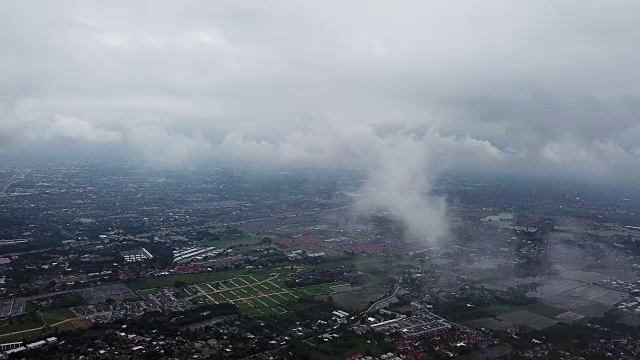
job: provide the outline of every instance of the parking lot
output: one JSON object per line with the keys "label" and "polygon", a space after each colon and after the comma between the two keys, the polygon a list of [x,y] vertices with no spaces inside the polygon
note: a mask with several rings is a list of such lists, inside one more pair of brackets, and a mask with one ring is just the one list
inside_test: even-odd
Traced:
{"label": "parking lot", "polygon": [[122,284],[115,284],[111,285],[107,285],[88,288],[83,289],[78,291],[87,301],[88,303],[93,304],[104,303],[108,299],[116,300],[121,300],[134,298],[138,297],[129,288]]}
{"label": "parking lot", "polygon": [[0,302],[0,318],[5,318],[22,314],[25,312],[26,301],[22,299],[15,299],[11,300]]}

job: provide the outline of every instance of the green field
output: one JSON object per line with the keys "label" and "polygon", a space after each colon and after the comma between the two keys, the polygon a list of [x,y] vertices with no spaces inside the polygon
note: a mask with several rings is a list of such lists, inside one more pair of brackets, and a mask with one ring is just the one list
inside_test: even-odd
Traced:
{"label": "green field", "polygon": [[54,324],[64,320],[75,318],[77,316],[73,312],[68,309],[54,309],[42,311],[42,317],[47,324]]}
{"label": "green field", "polygon": [[[325,284],[293,289],[286,286],[283,278],[287,275],[282,273],[264,276],[264,274],[245,274],[220,281],[192,284],[186,286],[179,291],[184,294],[190,294],[186,296],[198,303],[204,302],[213,304],[230,302],[238,306],[243,313],[253,316],[261,316],[275,314],[280,314],[287,311],[283,307],[290,303],[295,302],[300,298],[333,293],[332,287],[338,284]],[[147,290],[141,290],[139,294]]]}
{"label": "green field", "polygon": [[564,312],[564,310],[545,304],[542,302],[535,302],[533,303],[519,306],[513,305],[492,305],[481,307],[480,306],[479,310],[485,311],[495,316],[501,315],[503,314],[521,310],[526,310],[543,316],[550,317],[554,317]]}
{"label": "green field", "polygon": [[361,254],[353,256],[343,256],[332,258],[325,258],[325,261],[315,266],[327,269],[337,268],[343,266],[353,266],[357,269],[363,271],[371,269],[378,270],[383,269],[386,271],[391,271],[395,272],[399,270],[398,266],[403,267],[406,265],[398,262],[398,261],[387,256],[376,254],[368,254],[366,255]]}
{"label": "green field", "polygon": [[14,332],[27,330],[42,327],[44,324],[40,316],[35,312],[31,312],[22,315],[16,316],[0,321],[0,335],[2,335]]}
{"label": "green field", "polygon": [[[4,340],[4,335],[16,332],[24,332],[20,334],[36,333],[41,331],[40,330],[45,324],[50,325],[58,323],[65,320],[76,318],[76,315],[68,309],[45,309],[41,314],[36,312],[31,312],[21,315],[13,317],[0,321],[0,339]],[[32,329],[34,331],[25,332]],[[16,334],[16,338],[21,335]]]}
{"label": "green field", "polygon": [[246,270],[242,269],[219,272],[192,274],[181,274],[135,279],[127,285],[143,298],[151,294],[155,294],[166,291],[175,286],[176,282],[181,282],[185,285],[178,288],[177,297],[191,299],[197,303],[208,303],[213,304],[230,302],[239,307],[241,311],[249,315],[259,315],[280,314],[286,311],[283,306],[296,301],[300,298],[333,293],[332,287],[339,284],[324,284],[292,289],[285,285],[285,281],[288,275],[295,270],[288,268],[274,270]]}
{"label": "green field", "polygon": [[44,306],[49,309],[62,309],[76,306],[85,305],[88,303],[79,293],[75,292],[65,293],[66,294],[55,295],[48,299],[51,301],[48,305]]}
{"label": "green field", "polygon": [[330,258],[326,261],[316,265],[317,267],[327,269],[331,269],[338,268],[342,266],[355,266],[355,259],[349,258],[340,257],[334,259]]}
{"label": "green field", "polygon": [[58,325],[48,328],[40,328],[42,325],[35,328],[30,328],[33,330],[11,335],[7,335],[7,333],[2,333],[5,335],[0,335],[0,342],[29,341],[33,341],[44,336],[50,336],[55,334],[59,331],[71,330],[88,329],[91,325],[91,321],[80,319],[72,319],[74,320],[69,320]]}
{"label": "green field", "polygon": [[202,273],[192,274],[178,274],[162,276],[138,278],[126,283],[127,286],[133,290],[140,290],[158,288],[172,287],[179,281],[188,284],[193,284],[224,280],[242,274],[247,273],[247,270],[242,269],[236,270],[234,269],[221,272]]}
{"label": "green field", "polygon": [[243,275],[225,281],[212,283],[203,283],[186,286],[184,290],[189,293],[198,294],[197,298],[205,301],[209,303],[217,303],[232,302],[245,312],[251,315],[263,315],[273,313],[281,313],[286,311],[279,306],[289,301],[294,301],[295,297],[290,300],[278,296],[277,293],[289,290],[261,277],[257,277],[253,275]]}
{"label": "green field", "polygon": [[249,275],[261,280],[265,279],[275,272],[285,274],[292,272],[292,270],[287,268],[265,270],[255,269],[254,270],[238,269],[234,269],[223,271],[206,273],[186,274],[175,274],[162,276],[144,277],[134,279],[125,283],[133,291],[165,288],[174,286],[178,281],[188,285],[210,283],[213,287],[215,283],[224,281],[242,275]]}

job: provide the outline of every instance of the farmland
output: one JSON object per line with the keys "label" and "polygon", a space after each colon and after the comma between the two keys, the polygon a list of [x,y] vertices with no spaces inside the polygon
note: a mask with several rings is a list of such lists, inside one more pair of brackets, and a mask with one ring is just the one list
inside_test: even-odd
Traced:
{"label": "farmland", "polygon": [[[333,293],[333,287],[343,285],[339,283],[322,284],[297,288],[289,288],[285,283],[285,278],[282,274],[276,273],[265,278],[261,278],[253,275],[240,275],[226,280],[186,285],[180,289],[180,296],[191,299],[197,303],[217,304],[222,303],[232,303],[239,307],[242,312],[248,315],[259,316],[281,314],[286,312],[285,305],[294,302],[301,298]],[[157,292],[159,288],[149,290],[138,290],[138,294],[144,297],[148,294]]]}
{"label": "farmland", "polygon": [[234,275],[246,273],[246,270],[231,270],[223,272],[204,273],[192,274],[174,274],[170,275],[138,278],[126,284],[128,287],[134,290],[168,287],[172,286],[177,282],[183,282],[187,284],[221,280]]}

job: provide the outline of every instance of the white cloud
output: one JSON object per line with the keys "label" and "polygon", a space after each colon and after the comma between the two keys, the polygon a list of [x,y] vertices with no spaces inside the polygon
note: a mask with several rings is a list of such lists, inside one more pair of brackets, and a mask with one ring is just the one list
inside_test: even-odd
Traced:
{"label": "white cloud", "polygon": [[[506,168],[519,171],[535,161],[537,172],[556,171],[560,162],[582,165],[586,174],[594,166],[640,177],[632,152],[639,147],[640,84],[633,76],[640,59],[637,43],[640,2],[539,1],[517,2],[464,0],[460,2],[419,1],[348,3],[334,1],[308,2],[293,1],[269,2],[154,1],[93,3],[60,0],[54,3],[0,2],[0,46],[5,50],[0,71],[0,98],[6,107],[0,123],[0,143],[7,144],[13,139],[39,140],[57,114],[70,114],[93,126],[78,125],[74,131],[58,123],[49,132],[60,138],[110,138],[99,130],[134,128],[148,124],[188,134],[199,129],[205,134],[242,134],[242,139],[230,135],[220,146],[220,152],[252,154],[256,159],[273,158],[282,161],[348,161],[379,146],[380,140],[368,134],[361,123],[376,129],[407,128],[429,129],[430,154],[448,167],[492,167],[499,158]],[[39,104],[39,110],[27,115],[15,109],[30,100]],[[623,155],[608,156],[599,144],[622,149]],[[471,160],[459,154],[462,147],[482,155]]]}
{"label": "white cloud", "polygon": [[61,115],[56,115],[54,120],[43,133],[45,137],[50,139],[94,143],[119,143],[121,139],[120,132],[97,127],[86,121],[72,117]]}
{"label": "white cloud", "polygon": [[640,156],[635,153],[633,149],[626,149],[609,141],[603,141],[581,142],[569,137],[564,137],[558,140],[547,143],[541,150],[541,155],[542,159],[550,162],[555,171],[567,174],[595,177],[606,180],[608,178],[616,178],[619,180],[623,180],[630,176],[636,176],[635,172],[640,166]]}
{"label": "white cloud", "polygon": [[369,170],[369,176],[368,180],[361,190],[361,196],[358,202],[358,209],[365,212],[379,210],[388,211],[399,220],[405,223],[410,238],[426,240],[432,245],[448,233],[448,226],[446,220],[446,204],[443,198],[431,194],[431,182],[438,173],[438,165],[428,159],[432,156],[432,144],[424,141],[425,139],[409,134],[399,134],[382,140],[376,153],[376,158],[373,165]]}
{"label": "white cloud", "polygon": [[433,179],[444,170],[464,161],[466,167],[478,166],[478,162],[501,161],[506,155],[486,141],[481,141],[468,137],[447,137],[432,131],[421,134],[408,131],[400,131],[379,135],[371,125],[362,124],[291,132],[275,144],[248,138],[238,131],[227,135],[215,151],[219,156],[265,163],[344,166],[360,168],[368,172],[368,180],[360,190],[357,210],[364,213],[381,210],[389,212],[406,225],[409,237],[425,241],[434,246],[439,240],[448,235],[448,225],[446,219],[446,203],[444,199],[431,193]]}

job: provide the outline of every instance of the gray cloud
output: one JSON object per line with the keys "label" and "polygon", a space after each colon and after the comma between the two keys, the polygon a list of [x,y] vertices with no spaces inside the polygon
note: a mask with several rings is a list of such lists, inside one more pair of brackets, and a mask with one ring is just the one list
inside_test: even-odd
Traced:
{"label": "gray cloud", "polygon": [[445,218],[446,214],[446,203],[444,198],[430,195],[432,177],[436,175],[436,163],[427,157],[434,151],[428,151],[429,143],[414,136],[403,134],[398,135],[384,139],[383,145],[378,154],[374,165],[370,170],[368,181],[361,190],[356,209],[363,212],[380,211],[389,212],[392,216],[406,224],[408,238],[426,240],[430,245],[434,245],[440,239],[448,234],[448,225]]}
{"label": "gray cloud", "polygon": [[489,1],[310,2],[290,1],[134,1],[6,1],[0,2],[0,151],[29,143],[57,144],[71,142],[125,148],[153,167],[189,168],[200,159],[250,161],[265,164],[305,164],[352,166],[370,171],[357,207],[362,211],[385,210],[404,221],[413,237],[436,239],[447,235],[445,200],[431,195],[432,179],[445,170],[499,170],[634,181],[640,178],[640,83],[636,74],[640,56],[640,3],[636,1],[541,0],[521,2]]}
{"label": "gray cloud", "polygon": [[[0,145],[48,138],[69,141],[120,143],[145,156],[159,153],[148,144],[151,138],[177,137],[176,155],[166,158],[189,163],[195,154],[210,147],[215,154],[299,162],[310,156],[344,162],[375,146],[375,137],[364,133],[384,129],[426,129],[435,144],[424,151],[441,151],[452,155],[440,157],[449,166],[465,169],[469,166],[518,171],[544,172],[595,177],[626,176],[638,179],[640,84],[635,75],[640,56],[639,2],[541,1],[524,2],[470,1],[447,3],[433,1],[369,2],[276,2],[143,1],[139,2],[35,1],[5,1],[0,4],[0,44],[4,50],[0,63]],[[469,146],[485,147],[495,154],[478,163]],[[138,135],[141,129],[153,129],[148,138]]]}
{"label": "gray cloud", "polygon": [[45,137],[63,140],[73,141],[103,143],[119,143],[121,139],[121,135],[118,131],[104,129],[100,127],[96,127],[86,121],[75,118],[62,115],[56,115],[53,121],[45,131]]}

